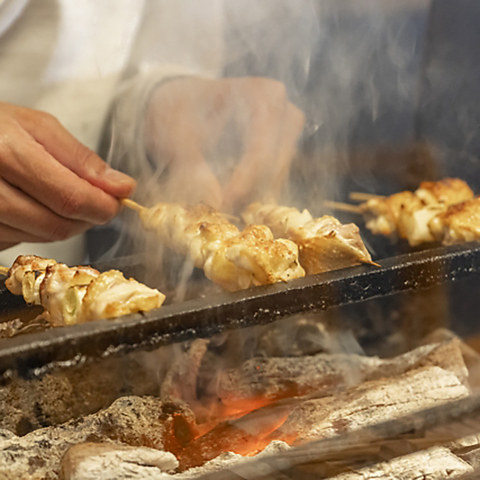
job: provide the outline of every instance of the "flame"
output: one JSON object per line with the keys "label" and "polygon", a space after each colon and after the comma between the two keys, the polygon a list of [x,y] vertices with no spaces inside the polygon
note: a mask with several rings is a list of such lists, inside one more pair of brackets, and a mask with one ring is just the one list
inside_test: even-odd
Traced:
{"label": "flame", "polygon": [[250,413],[238,419],[219,423],[205,434],[195,439],[176,455],[180,463],[180,470],[183,471],[189,468],[199,466],[227,451],[246,456],[252,456],[263,450],[271,441],[270,435],[280,428],[288,417],[293,407],[289,406],[270,406]]}

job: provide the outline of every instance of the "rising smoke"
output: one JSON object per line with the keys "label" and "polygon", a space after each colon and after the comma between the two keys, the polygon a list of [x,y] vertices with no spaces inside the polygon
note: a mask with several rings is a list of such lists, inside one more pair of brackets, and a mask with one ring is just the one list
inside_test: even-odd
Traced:
{"label": "rising smoke", "polygon": [[[262,76],[278,80],[285,85],[290,100],[306,114],[306,124],[284,196],[279,201],[310,209],[315,215],[323,214],[321,204],[324,199],[341,198],[352,185],[367,191],[378,191],[384,181],[392,181],[380,172],[372,172],[368,163],[351,168],[352,153],[359,149],[374,150],[380,145],[402,145],[413,141],[422,57],[430,5],[430,0],[399,2],[380,0],[365,0],[237,1],[231,0],[202,2],[202,9],[192,0],[183,0],[172,7],[173,2],[153,2],[147,13],[131,58],[127,81],[119,94],[112,125],[110,160],[115,166],[128,171],[139,181],[136,200],[146,205],[168,200],[169,158],[153,157],[146,149],[143,133],[144,118],[149,98],[165,76],[189,74],[211,77]],[[221,137],[221,149],[208,152],[214,170],[223,181],[239,157],[240,138],[235,138],[236,130]],[[143,235],[132,215],[127,215],[122,234],[143,245]],[[188,201],[192,190],[185,185],[175,189],[174,201]],[[113,252],[126,252],[117,246]],[[181,140],[188,144],[188,135]],[[159,138],[163,128],[159,123]],[[153,240],[153,250],[159,245]]]}

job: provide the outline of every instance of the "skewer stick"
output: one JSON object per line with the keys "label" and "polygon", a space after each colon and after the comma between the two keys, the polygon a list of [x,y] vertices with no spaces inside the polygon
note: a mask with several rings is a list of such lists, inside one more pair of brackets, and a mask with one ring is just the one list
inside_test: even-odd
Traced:
{"label": "skewer stick", "polygon": [[3,275],[8,276],[9,270],[9,268],[8,267],[0,266],[0,274]]}
{"label": "skewer stick", "polygon": [[386,197],[382,195],[380,195],[372,194],[364,192],[351,192],[349,196],[350,199],[354,201],[361,201],[359,202],[367,201],[373,199],[381,199]]}
{"label": "skewer stick", "polygon": [[146,210],[146,207],[145,207],[130,199],[126,198],[122,199],[121,198],[121,203],[126,207],[136,211],[140,213]]}
{"label": "skewer stick", "polygon": [[[140,213],[148,209],[147,208],[130,199],[126,198],[123,199],[121,199],[121,203],[126,207],[136,211]],[[226,213],[222,213],[222,215],[226,218],[231,221],[239,222],[240,218],[237,216]]]}
{"label": "skewer stick", "polygon": [[357,214],[362,214],[361,208],[359,206],[341,202],[329,201],[324,201],[323,204],[326,208],[329,208],[337,210],[349,212]]}

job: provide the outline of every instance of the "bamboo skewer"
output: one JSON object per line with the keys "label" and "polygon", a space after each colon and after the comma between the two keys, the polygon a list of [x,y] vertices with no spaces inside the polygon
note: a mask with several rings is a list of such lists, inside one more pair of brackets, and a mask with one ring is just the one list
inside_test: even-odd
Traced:
{"label": "bamboo skewer", "polygon": [[130,199],[126,198],[122,199],[121,198],[121,203],[126,207],[136,211],[140,213],[146,210],[146,207],[145,207]]}
{"label": "bamboo skewer", "polygon": [[[140,213],[148,209],[147,208],[130,199],[126,198],[123,199],[121,199],[121,203],[126,207],[136,211]],[[222,216],[231,221],[240,222],[241,219],[237,216],[226,213],[221,213]]]}
{"label": "bamboo skewer", "polygon": [[386,197],[384,195],[380,195],[363,192],[352,192],[349,194],[349,198],[354,201],[364,202],[373,199],[381,199]]}
{"label": "bamboo skewer", "polygon": [[331,201],[324,201],[323,204],[324,207],[333,209],[343,211],[349,212],[357,214],[362,214],[361,208],[359,206],[351,204],[341,202]]}

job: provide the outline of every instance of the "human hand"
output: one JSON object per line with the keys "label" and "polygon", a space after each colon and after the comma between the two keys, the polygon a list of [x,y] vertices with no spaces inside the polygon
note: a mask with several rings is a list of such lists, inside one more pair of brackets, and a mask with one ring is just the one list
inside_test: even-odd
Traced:
{"label": "human hand", "polygon": [[62,240],[82,232],[94,225],[106,223],[116,215],[120,207],[119,198],[129,196],[135,186],[135,181],[122,173],[113,170],[92,151],[78,141],[52,116],[46,113],[0,102],[0,251],[22,242],[42,242]]}
{"label": "human hand", "polygon": [[[164,195],[170,200],[182,200],[194,203],[202,201],[218,208],[229,210],[255,199],[260,200],[277,196],[288,175],[291,163],[304,123],[304,114],[288,100],[284,85],[277,81],[265,78],[249,77],[215,80],[192,77],[185,77],[169,81],[158,88],[153,95],[147,111],[145,137],[148,152],[155,158],[166,159],[169,169],[168,178],[163,188]],[[215,151],[225,138],[230,139],[230,156],[237,146],[237,155],[233,165],[228,165],[228,158],[220,158],[218,165],[210,160]]]}

